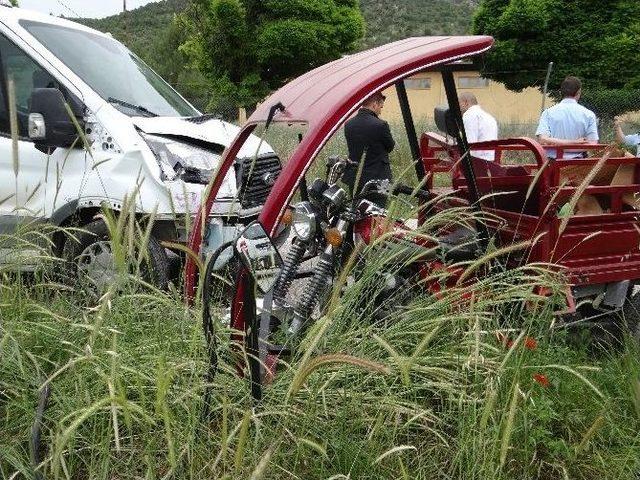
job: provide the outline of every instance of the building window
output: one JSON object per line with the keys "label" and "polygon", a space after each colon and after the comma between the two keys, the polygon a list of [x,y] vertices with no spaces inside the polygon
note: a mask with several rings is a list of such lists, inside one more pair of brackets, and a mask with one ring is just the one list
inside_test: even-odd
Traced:
{"label": "building window", "polygon": [[423,78],[410,78],[405,80],[404,82],[406,89],[418,90],[419,89],[431,89],[431,80],[428,76]]}
{"label": "building window", "polygon": [[469,76],[462,76],[458,78],[458,88],[485,88],[489,86],[489,80],[485,78],[481,77]]}

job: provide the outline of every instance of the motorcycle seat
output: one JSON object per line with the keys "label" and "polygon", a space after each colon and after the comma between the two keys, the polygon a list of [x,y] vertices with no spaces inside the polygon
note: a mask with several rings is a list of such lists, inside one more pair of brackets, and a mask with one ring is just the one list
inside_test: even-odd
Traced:
{"label": "motorcycle seat", "polygon": [[445,260],[464,261],[476,258],[479,246],[478,241],[478,234],[476,230],[472,228],[463,226],[458,228],[446,235],[439,238],[440,249]]}

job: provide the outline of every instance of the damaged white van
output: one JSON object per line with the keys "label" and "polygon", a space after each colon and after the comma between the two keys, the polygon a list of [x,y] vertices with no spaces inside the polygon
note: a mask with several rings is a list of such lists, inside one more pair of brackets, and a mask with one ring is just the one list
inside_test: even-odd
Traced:
{"label": "damaged white van", "polygon": [[[18,254],[24,259],[27,252],[23,246],[18,250],[10,244],[11,235],[21,225],[31,222],[44,222],[58,226],[77,226],[87,230],[72,241],[60,232],[54,235],[54,252],[97,283],[111,281],[103,266],[112,261],[107,228],[99,213],[106,207],[117,213],[122,207],[124,199],[135,197],[135,214],[142,218],[154,212],[156,220],[148,247],[154,283],[165,286],[169,273],[167,251],[159,245],[163,240],[186,244],[186,222],[200,203],[201,194],[218,164],[222,152],[239,131],[236,126],[199,112],[137,57],[112,37],[70,21],[7,6],[0,6],[0,236],[0,262],[13,261]],[[256,137],[240,152],[234,171],[229,175],[212,211],[213,221],[207,235],[210,249],[236,236],[236,229],[256,218],[266,196],[281,168],[280,161],[271,148]],[[11,134],[9,98],[14,98],[17,112],[17,160]],[[78,128],[84,131],[84,141],[78,134]],[[70,109],[77,122],[72,121]]]}

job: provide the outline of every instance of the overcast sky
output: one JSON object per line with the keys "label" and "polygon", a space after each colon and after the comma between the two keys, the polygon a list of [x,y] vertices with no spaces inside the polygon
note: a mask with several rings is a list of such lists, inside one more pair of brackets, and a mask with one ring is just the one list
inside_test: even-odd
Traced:
{"label": "overcast sky", "polygon": [[[103,17],[115,14],[121,12],[123,8],[123,0],[19,0],[20,7],[38,11],[45,13],[52,13],[55,15],[63,15],[67,17],[75,17],[75,16],[95,18]],[[153,0],[126,0],[127,9],[130,10],[152,2]]]}

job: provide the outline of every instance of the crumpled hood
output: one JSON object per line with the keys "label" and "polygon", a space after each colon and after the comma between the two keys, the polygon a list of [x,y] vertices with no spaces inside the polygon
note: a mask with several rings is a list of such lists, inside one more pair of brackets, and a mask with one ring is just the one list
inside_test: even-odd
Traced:
{"label": "crumpled hood", "polygon": [[[133,123],[144,132],[150,134],[178,136],[199,140],[228,147],[240,131],[240,127],[225,121],[217,119],[212,119],[199,123],[179,117],[132,117]],[[240,151],[238,156],[243,157],[255,155],[256,149],[260,146],[258,154],[270,153],[274,151],[265,141],[260,145],[260,138],[252,134],[247,140]]]}

